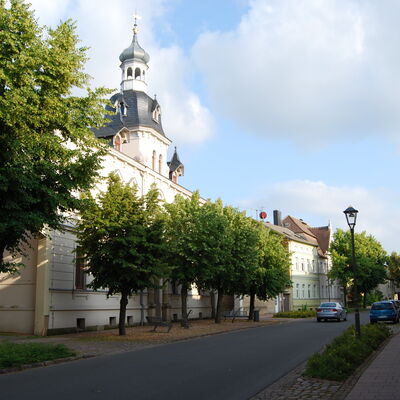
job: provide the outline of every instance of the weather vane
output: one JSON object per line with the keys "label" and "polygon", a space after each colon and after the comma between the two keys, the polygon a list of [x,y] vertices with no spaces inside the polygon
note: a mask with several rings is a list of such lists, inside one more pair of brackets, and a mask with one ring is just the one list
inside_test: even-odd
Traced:
{"label": "weather vane", "polygon": [[135,14],[133,15],[134,19],[134,24],[133,33],[136,34],[138,33],[137,23],[138,22],[136,21],[141,19],[141,16],[137,14],[137,13],[135,9]]}

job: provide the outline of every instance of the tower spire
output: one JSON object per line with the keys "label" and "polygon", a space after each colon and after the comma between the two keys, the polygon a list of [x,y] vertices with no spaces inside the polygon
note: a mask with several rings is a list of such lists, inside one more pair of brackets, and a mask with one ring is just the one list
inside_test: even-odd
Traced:
{"label": "tower spire", "polygon": [[120,56],[122,76],[121,83],[121,90],[136,90],[145,92],[147,87],[146,78],[146,73],[148,69],[148,63],[150,58],[146,51],[139,45],[137,37],[138,29],[137,21],[141,17],[135,13],[133,16],[134,20],[133,33],[133,37],[130,46],[123,51]]}

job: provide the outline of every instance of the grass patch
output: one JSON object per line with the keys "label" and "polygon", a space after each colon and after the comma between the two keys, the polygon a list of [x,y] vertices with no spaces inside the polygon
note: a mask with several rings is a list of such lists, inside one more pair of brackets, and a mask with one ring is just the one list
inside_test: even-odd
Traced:
{"label": "grass patch", "polygon": [[307,310],[299,310],[297,311],[279,312],[273,315],[274,318],[302,318],[315,317],[316,313],[315,311]]}
{"label": "grass patch", "polygon": [[304,374],[305,376],[323,379],[342,381],[349,377],[356,369],[360,365],[361,365],[370,354],[380,346],[383,341],[391,335],[390,329],[385,325],[373,325],[369,324],[361,327],[361,339],[355,337],[354,325],[348,329],[342,334],[334,339],[325,349],[322,353],[316,353],[308,360]]}
{"label": "grass patch", "polygon": [[77,354],[62,344],[53,345],[55,344],[31,343],[20,343],[20,344],[8,342],[0,343],[0,369],[21,366],[25,364],[29,364],[74,356]]}

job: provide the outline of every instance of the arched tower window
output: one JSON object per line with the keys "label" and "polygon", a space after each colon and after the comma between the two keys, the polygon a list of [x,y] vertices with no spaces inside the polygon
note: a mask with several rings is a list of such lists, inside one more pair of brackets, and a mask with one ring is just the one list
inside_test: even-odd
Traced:
{"label": "arched tower window", "polygon": [[156,164],[156,153],[157,152],[153,151],[152,158],[152,169],[155,170]]}
{"label": "arched tower window", "polygon": [[143,71],[142,74],[142,80],[145,81],[145,71]]}
{"label": "arched tower window", "polygon": [[120,104],[120,114],[122,115],[126,115],[125,110],[126,112],[125,108],[125,105],[122,101]]}
{"label": "arched tower window", "polygon": [[159,162],[158,171],[161,175],[162,169],[162,163],[163,159],[161,153],[159,156]]}
{"label": "arched tower window", "polygon": [[127,70],[127,78],[131,78],[133,76],[133,72],[131,67],[130,66]]}
{"label": "arched tower window", "polygon": [[140,79],[141,75],[141,73],[140,68],[136,68],[135,71],[135,79]]}

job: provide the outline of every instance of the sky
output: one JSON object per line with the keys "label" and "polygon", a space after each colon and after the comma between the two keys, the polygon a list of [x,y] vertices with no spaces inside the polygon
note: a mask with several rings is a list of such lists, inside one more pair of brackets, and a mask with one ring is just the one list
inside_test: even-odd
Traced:
{"label": "sky", "polygon": [[138,42],[150,55],[147,94],[156,95],[161,106],[164,131],[173,142],[185,167],[185,175],[179,182],[190,190],[198,189],[204,198],[221,198],[226,203],[247,211],[248,215],[256,217],[261,210],[266,211],[271,222],[273,209],[280,209],[283,216],[290,215],[301,218],[312,226],[323,226],[331,222],[334,229],[347,227],[343,211],[350,205],[359,210],[356,231],[366,231],[380,241],[387,251],[400,251],[400,190],[398,186],[398,174],[400,163],[400,30],[400,1],[389,0],[112,0],[30,0],[40,24],[52,27],[69,18],[76,21],[77,32],[84,46],[89,46],[86,70],[92,77],[91,85],[118,89],[120,82],[119,55],[132,41],[133,14],[140,14]]}

